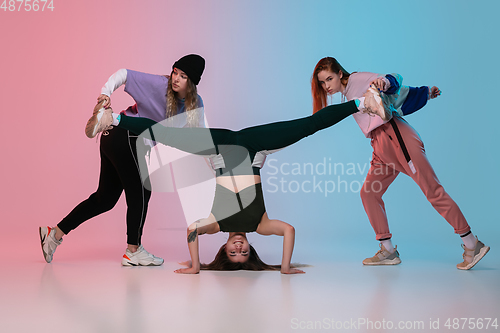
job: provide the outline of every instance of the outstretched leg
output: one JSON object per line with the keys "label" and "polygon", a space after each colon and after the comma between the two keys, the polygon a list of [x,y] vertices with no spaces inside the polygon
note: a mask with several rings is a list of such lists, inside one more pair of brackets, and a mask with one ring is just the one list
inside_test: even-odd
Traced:
{"label": "outstretched leg", "polygon": [[118,127],[127,129],[137,134],[142,134],[155,141],[195,154],[213,154],[217,153],[216,145],[240,145],[254,151],[271,150],[286,147],[320,130],[330,127],[351,115],[359,111],[354,100],[346,103],[329,106],[310,116],[298,119],[255,126],[236,132],[224,129],[187,128],[157,127],[155,121],[146,118],[130,117],[121,115]]}
{"label": "outstretched leg", "polygon": [[293,120],[278,122],[247,128],[238,132],[239,139],[244,146],[254,151],[271,150],[283,148],[299,141],[304,138],[324,129],[331,127],[349,116],[359,111],[354,100],[346,103],[328,106],[318,111],[314,114],[310,116]]}

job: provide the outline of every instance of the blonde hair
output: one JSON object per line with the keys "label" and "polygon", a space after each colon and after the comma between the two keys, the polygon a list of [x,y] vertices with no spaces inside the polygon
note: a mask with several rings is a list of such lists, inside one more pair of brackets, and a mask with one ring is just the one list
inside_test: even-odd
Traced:
{"label": "blonde hair", "polygon": [[[187,112],[189,111],[197,109],[199,105],[197,90],[196,86],[188,76],[187,81],[187,90],[185,100],[185,107],[187,119],[187,123],[189,127],[198,127],[200,114],[197,112]],[[172,85],[171,75],[166,77],[168,78],[168,83],[166,96],[167,100],[166,113],[165,115],[167,119],[174,116],[178,114],[178,99],[177,94],[174,90],[173,92]]]}

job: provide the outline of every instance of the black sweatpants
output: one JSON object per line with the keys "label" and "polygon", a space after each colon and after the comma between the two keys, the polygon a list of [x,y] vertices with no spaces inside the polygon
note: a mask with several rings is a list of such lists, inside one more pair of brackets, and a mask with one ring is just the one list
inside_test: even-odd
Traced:
{"label": "black sweatpants", "polygon": [[140,245],[146,215],[151,192],[144,187],[140,175],[139,163],[143,163],[144,157],[137,157],[136,144],[137,136],[122,128],[115,127],[109,130],[109,135],[101,135],[100,147],[101,167],[99,182],[97,191],[73,209],[57,226],[66,234],[93,217],[112,209],[120,198],[122,192],[125,191],[127,207],[127,244]]}

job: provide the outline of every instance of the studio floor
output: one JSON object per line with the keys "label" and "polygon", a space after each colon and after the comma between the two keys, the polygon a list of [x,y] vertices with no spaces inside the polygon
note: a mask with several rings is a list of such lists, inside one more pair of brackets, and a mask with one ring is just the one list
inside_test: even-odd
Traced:
{"label": "studio floor", "polygon": [[495,324],[500,324],[500,265],[493,250],[472,271],[458,271],[451,255],[440,258],[410,256],[400,265],[392,267],[363,267],[360,262],[332,257],[330,261],[315,262],[304,268],[306,275],[283,275],[277,272],[223,272],[203,271],[197,275],[178,275],[173,272],[179,265],[167,256],[165,264],[160,267],[122,267],[114,249],[96,244],[86,251],[84,244],[73,239],[73,245],[62,243],[51,264],[44,263],[38,242],[30,242],[17,257],[13,253],[3,260],[0,278],[0,331],[9,333],[26,332],[110,333],[115,332],[289,332],[304,331],[381,332],[403,331],[414,332],[495,332],[500,330]]}

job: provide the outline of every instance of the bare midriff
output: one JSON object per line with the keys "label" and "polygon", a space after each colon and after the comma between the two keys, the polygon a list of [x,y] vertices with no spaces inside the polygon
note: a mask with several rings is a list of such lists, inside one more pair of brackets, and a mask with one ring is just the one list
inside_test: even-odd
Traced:
{"label": "bare midriff", "polygon": [[220,176],[216,178],[216,183],[228,189],[233,192],[237,193],[243,190],[248,187],[256,184],[261,183],[261,177],[258,175],[237,175],[235,176]]}

